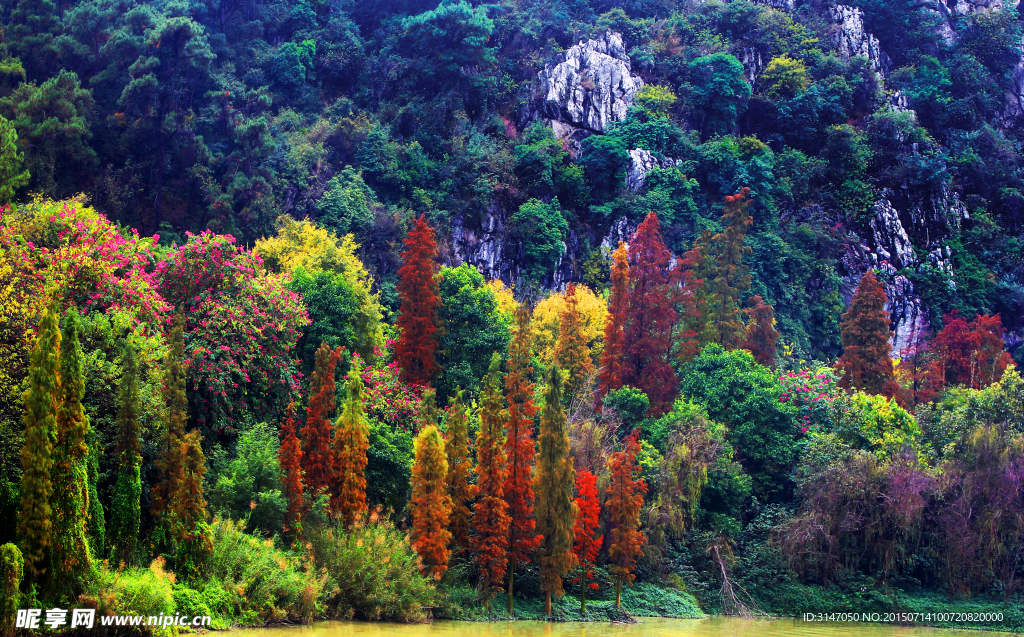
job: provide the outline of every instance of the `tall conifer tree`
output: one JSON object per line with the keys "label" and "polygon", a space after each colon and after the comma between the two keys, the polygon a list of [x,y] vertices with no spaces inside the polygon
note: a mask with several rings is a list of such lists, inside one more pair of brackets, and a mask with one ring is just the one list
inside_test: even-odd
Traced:
{"label": "tall conifer tree", "polygon": [[503,409],[499,381],[500,354],[495,353],[492,359],[488,376],[484,378],[480,404],[480,426],[476,443],[478,464],[476,468],[478,497],[473,509],[472,523],[474,534],[472,539],[474,556],[479,569],[481,581],[480,586],[486,609],[490,610],[490,601],[494,594],[501,592],[508,559],[508,551],[510,518],[504,492],[508,471],[507,461],[504,450],[504,433],[507,411]]}
{"label": "tall conifer tree", "polygon": [[351,527],[367,511],[365,470],[367,465],[368,435],[368,426],[363,407],[362,397],[363,383],[354,364],[349,373],[346,388],[346,397],[342,412],[335,425],[335,433],[333,443],[333,462],[331,507],[334,514],[340,516],[346,527]]}
{"label": "tall conifer tree", "polygon": [[708,328],[711,332],[708,342],[717,342],[729,350],[738,348],[746,336],[739,299],[741,294],[751,286],[751,278],[748,267],[744,263],[744,257],[750,254],[752,249],[745,245],[745,236],[754,222],[748,211],[753,201],[748,198],[750,188],[744,187],[738,194],[726,196],[721,219],[724,230],[712,238],[715,249],[714,276],[708,283]]}
{"label": "tall conifer tree", "polygon": [[679,321],[674,348],[676,360],[682,364],[692,361],[706,344],[707,324],[707,289],[706,280],[711,269],[712,259],[710,254],[711,232],[705,229],[701,236],[696,239],[691,250],[687,252],[679,262],[679,272],[682,283],[682,290],[679,296]]}
{"label": "tall conifer tree", "polygon": [[141,459],[139,417],[141,410],[139,390],[139,369],[135,348],[129,342],[122,351],[123,372],[119,394],[117,419],[118,435],[115,453],[118,463],[118,470],[110,516],[109,536],[111,552],[115,564],[125,563],[130,564],[138,536],[140,524],[142,485],[141,480]]}
{"label": "tall conifer tree", "polygon": [[470,550],[470,520],[471,512],[469,506],[476,494],[476,486],[469,483],[469,475],[472,470],[472,460],[470,455],[468,435],[468,417],[462,399],[462,389],[457,389],[449,404],[447,418],[448,439],[445,446],[448,464],[447,487],[452,503],[452,509],[448,526],[452,536],[452,555],[457,556]]}
{"label": "tall conifer tree", "polygon": [[536,496],[536,508],[537,532],[541,539],[538,549],[538,557],[545,594],[545,609],[547,616],[551,616],[551,596],[561,597],[563,593],[563,578],[576,560],[572,551],[574,538],[573,529],[577,509],[573,497],[575,474],[572,460],[569,455],[570,445],[566,431],[567,421],[561,401],[563,379],[558,366],[553,366],[549,376],[544,407],[542,411],[538,441],[539,452],[534,484]]}
{"label": "tall conifer tree", "polygon": [[450,554],[449,545],[452,535],[447,528],[452,507],[446,483],[449,468],[443,439],[436,426],[431,423],[421,430],[415,440],[415,459],[412,475],[412,495],[410,504],[413,520],[412,545],[420,557],[422,573],[437,580],[441,578],[447,567]]}
{"label": "tall conifer tree", "polygon": [[599,535],[600,525],[600,503],[595,474],[588,470],[581,470],[576,477],[576,490],[578,494],[576,498],[577,514],[575,519],[573,532],[574,536],[573,551],[580,569],[580,576],[571,581],[581,581],[581,613],[586,613],[586,589],[598,590],[593,570],[601,550],[603,535]]}
{"label": "tall conifer tree", "polygon": [[637,560],[643,553],[642,549],[645,539],[639,528],[641,511],[647,487],[644,481],[639,478],[640,468],[636,461],[639,450],[639,428],[624,440],[624,448],[610,455],[607,462],[610,480],[606,495],[606,503],[611,531],[611,545],[609,551],[610,571],[616,582],[616,607],[621,606],[621,583],[634,581]]}
{"label": "tall conifer tree", "polygon": [[57,395],[59,387],[59,360],[61,340],[55,304],[43,310],[35,345],[30,356],[27,390],[23,395],[25,431],[25,444],[21,455],[22,469],[18,531],[25,564],[25,573],[29,582],[39,584],[48,570],[53,530],[51,499],[54,493],[51,478],[54,445],[56,441]]}
{"label": "tall conifer tree", "polygon": [[868,271],[862,278],[852,298],[848,311],[843,314],[841,322],[841,337],[843,352],[836,366],[836,371],[842,375],[837,385],[843,388],[861,390],[867,393],[893,396],[895,389],[893,361],[891,355],[889,314],[885,310],[886,296],[882,285],[872,272]]}
{"label": "tall conifer tree", "polygon": [[774,309],[772,305],[765,304],[761,296],[753,296],[748,299],[748,308],[743,311],[747,319],[746,326],[746,337],[740,346],[750,352],[758,363],[765,366],[774,367],[778,341],[780,334],[775,328]]}
{"label": "tall conifer tree", "polygon": [[411,384],[428,385],[439,370],[435,358],[437,348],[438,314],[441,303],[436,272],[437,250],[434,231],[421,214],[405,241],[406,249],[402,254],[403,266],[398,270],[399,277],[398,290],[401,302],[396,325],[400,333],[394,352],[395,358],[401,368],[403,381]]}
{"label": "tall conifer tree", "polygon": [[175,569],[187,578],[196,578],[202,573],[213,548],[211,528],[207,520],[207,504],[204,493],[203,480],[206,469],[206,461],[201,446],[201,434],[197,428],[181,437],[182,478],[171,495],[172,536],[175,544]]}
{"label": "tall conifer tree", "polygon": [[296,431],[296,424],[294,418],[295,402],[289,403],[286,419],[281,431],[282,441],[278,454],[279,463],[283,474],[285,493],[288,504],[285,521],[285,532],[301,533],[304,500],[303,495],[304,490],[301,465],[302,452],[301,447]]}
{"label": "tall conifer tree", "polygon": [[570,283],[565,294],[565,310],[559,315],[559,333],[555,356],[558,365],[565,370],[565,398],[571,401],[579,392],[587,388],[593,374],[593,364],[588,347],[581,314],[579,310],[575,283]]}
{"label": "tall conifer tree", "polygon": [[81,347],[78,334],[79,318],[76,309],[70,309],[65,318],[60,347],[60,376],[56,425],[56,443],[53,456],[53,582],[59,591],[74,594],[77,578],[87,571],[92,562],[87,537],[86,523],[88,519],[88,465],[89,449],[86,443],[89,437],[89,421],[82,404],[85,387],[83,372]]}
{"label": "tall conifer tree", "polygon": [[335,371],[342,353],[342,348],[332,350],[325,342],[317,350],[314,371],[311,376],[306,421],[302,431],[302,466],[307,494],[310,504],[314,503],[319,495],[328,491],[331,485],[332,460],[331,443],[331,424],[336,408],[336,382]]}
{"label": "tall conifer tree", "polygon": [[168,340],[168,349],[164,364],[164,400],[166,408],[166,421],[160,445],[160,456],[157,461],[158,479],[151,493],[151,512],[157,523],[155,543],[162,548],[172,550],[173,535],[171,503],[184,477],[184,461],[182,441],[187,423],[186,367],[184,361],[183,320],[180,313]]}
{"label": "tall conifer tree", "polygon": [[671,281],[669,267],[671,256],[660,235],[658,217],[651,211],[634,233],[629,246],[629,288],[624,329],[625,337],[625,367],[624,384],[638,387],[649,397],[649,414],[660,415],[669,410],[677,392],[677,378],[668,360],[676,317],[675,305],[678,289]]}
{"label": "tall conifer tree", "polygon": [[535,452],[533,424],[537,409],[534,403],[534,384],[528,380],[533,370],[531,364],[531,336],[528,310],[522,305],[517,312],[517,330],[509,347],[508,372],[505,381],[508,415],[505,454],[508,460],[508,472],[504,492],[511,521],[509,530],[508,609],[510,613],[514,611],[514,577],[516,567],[530,562],[532,553],[537,545],[538,539],[535,532],[533,480],[532,476]]}
{"label": "tall conifer tree", "polygon": [[613,254],[613,263],[611,269],[611,286],[608,311],[604,335],[604,347],[601,359],[601,366],[598,378],[598,397],[602,398],[612,391],[622,387],[625,374],[625,339],[624,326],[626,322],[628,297],[629,273],[628,253],[624,243],[620,242]]}

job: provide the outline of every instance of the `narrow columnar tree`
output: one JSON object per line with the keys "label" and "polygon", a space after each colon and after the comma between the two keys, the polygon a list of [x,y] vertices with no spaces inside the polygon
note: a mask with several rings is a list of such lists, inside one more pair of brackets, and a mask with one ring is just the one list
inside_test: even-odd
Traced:
{"label": "narrow columnar tree", "polygon": [[50,305],[42,314],[35,345],[30,356],[27,389],[23,395],[25,434],[25,445],[21,453],[22,469],[18,531],[20,544],[24,557],[26,575],[31,583],[41,583],[47,570],[52,542],[52,519],[51,500],[53,493],[51,474],[56,433],[57,395],[59,384],[59,360],[61,339],[55,307]]}
{"label": "narrow columnar tree", "polygon": [[351,527],[367,511],[365,470],[367,465],[368,435],[368,427],[362,400],[363,383],[354,365],[349,373],[346,388],[346,396],[342,411],[335,425],[335,434],[333,442],[333,461],[331,506],[333,514],[341,518],[346,527]]}
{"label": "narrow columnar tree", "polygon": [[452,535],[447,528],[452,507],[446,484],[449,469],[443,438],[435,425],[431,424],[422,429],[415,439],[415,459],[412,476],[412,494],[410,504],[413,520],[412,545],[420,557],[422,573],[439,580],[447,568],[450,553],[449,545]]}
{"label": "narrow columnar tree", "polygon": [[118,470],[110,516],[109,537],[111,553],[115,564],[130,563],[139,532],[142,490],[139,416],[141,412],[139,388],[139,368],[134,347],[129,342],[122,351],[123,374],[119,393],[117,419],[118,435],[115,453],[118,463]]}
{"label": "narrow columnar tree", "polygon": [[774,309],[772,305],[765,304],[761,296],[753,296],[748,299],[748,308],[743,311],[747,319],[745,331],[746,335],[740,347],[751,352],[757,362],[765,366],[774,367],[778,341],[780,334],[775,328]]}
{"label": "narrow columnar tree", "polygon": [[754,222],[748,211],[753,201],[749,199],[749,188],[745,187],[737,194],[726,197],[721,220],[723,231],[715,235],[712,240],[715,249],[714,276],[708,283],[708,326],[711,331],[710,342],[715,342],[730,350],[738,348],[746,335],[739,299],[742,293],[751,287],[751,278],[748,267],[744,263],[744,257],[751,253],[752,249],[745,245],[745,236]]}
{"label": "narrow columnar tree", "polygon": [[579,310],[575,283],[570,283],[565,294],[565,310],[559,315],[559,333],[555,356],[558,366],[565,370],[565,395],[569,401],[586,387],[594,371],[585,333],[582,316]]}
{"label": "narrow columnar tree", "polygon": [[624,327],[626,321],[629,285],[629,269],[628,254],[625,243],[621,242],[613,254],[613,263],[611,269],[611,287],[607,317],[604,335],[604,347],[601,358],[601,366],[598,378],[598,397],[602,398],[612,391],[623,386],[625,374],[625,351],[626,347]]}
{"label": "narrow columnar tree", "polygon": [[154,542],[162,549],[173,550],[172,501],[184,477],[184,462],[182,441],[187,423],[186,367],[184,363],[183,321],[180,316],[171,332],[164,364],[164,400],[166,407],[166,421],[160,445],[160,455],[157,461],[158,479],[152,491],[151,512],[156,521]]}
{"label": "narrow columnar tree", "polygon": [[711,232],[705,229],[701,236],[696,239],[691,250],[684,254],[678,265],[682,285],[678,306],[679,322],[676,330],[674,350],[677,363],[684,364],[690,362],[697,356],[706,342],[707,326],[707,280],[712,268],[712,258],[710,254],[710,245],[712,238]]}
{"label": "narrow columnar tree", "polygon": [[470,550],[470,505],[476,494],[476,486],[469,483],[469,475],[472,470],[472,460],[470,455],[468,435],[468,416],[462,400],[462,389],[457,389],[449,404],[447,416],[447,428],[448,438],[445,446],[448,461],[447,490],[453,506],[448,525],[452,538],[452,553],[455,557]]}
{"label": "narrow columnar tree", "polygon": [[528,309],[521,307],[517,312],[517,330],[509,347],[508,369],[505,384],[508,413],[505,453],[508,460],[508,472],[504,492],[511,521],[509,529],[508,609],[511,614],[514,610],[514,577],[517,566],[529,563],[538,541],[535,531],[533,480],[532,476],[535,452],[533,422],[537,409],[534,403],[534,384],[528,381],[532,372],[530,343],[531,339]]}
{"label": "narrow columnar tree", "polygon": [[86,443],[89,436],[89,421],[82,404],[85,387],[83,372],[81,347],[78,335],[79,318],[76,310],[72,309],[66,314],[60,349],[60,372],[56,426],[56,442],[53,455],[53,498],[52,502],[53,528],[53,583],[60,592],[74,593],[77,579],[88,570],[91,563],[90,547],[88,546],[86,524],[88,517],[88,465],[89,449]]}
{"label": "narrow columnar tree", "polygon": [[285,494],[288,504],[285,521],[285,531],[300,534],[302,529],[303,503],[303,484],[301,464],[302,452],[300,443],[297,435],[294,417],[295,403],[289,403],[286,419],[281,431],[282,441],[278,454],[279,462],[283,476]]}
{"label": "narrow columnar tree", "polygon": [[331,443],[331,424],[336,407],[336,387],[335,370],[342,353],[342,348],[332,350],[326,343],[322,343],[316,354],[315,368],[311,377],[306,421],[302,431],[302,454],[301,458],[308,501],[313,504],[319,495],[328,491],[331,485],[332,460]]}
{"label": "narrow columnar tree", "polygon": [[632,582],[635,578],[636,562],[643,555],[642,547],[646,540],[639,530],[640,515],[647,486],[639,476],[640,468],[636,459],[639,452],[639,428],[624,440],[624,448],[610,455],[607,462],[610,480],[607,492],[606,508],[608,512],[611,531],[611,545],[609,551],[610,571],[616,582],[616,607],[621,606],[621,591],[623,582]]}
{"label": "narrow columnar tree", "polygon": [[438,313],[441,303],[437,278],[437,250],[434,231],[421,214],[405,241],[406,249],[402,254],[403,266],[398,270],[399,277],[398,290],[401,302],[396,325],[400,333],[395,349],[395,358],[402,372],[402,380],[410,384],[429,385],[438,370],[435,355],[438,345]]}
{"label": "narrow columnar tree", "polygon": [[182,477],[171,497],[172,536],[176,548],[175,557],[175,570],[181,573],[187,578],[195,578],[201,574],[213,548],[211,527],[207,521],[207,503],[204,496],[203,479],[206,469],[206,462],[201,446],[201,436],[198,429],[194,429],[181,438]]}
{"label": "narrow columnar tree", "polygon": [[488,612],[493,595],[501,592],[508,559],[509,525],[508,504],[503,496],[508,470],[507,461],[504,451],[504,427],[508,412],[503,409],[498,374],[500,355],[495,353],[492,359],[489,375],[484,379],[480,403],[480,428],[476,439],[477,457],[477,480],[478,498],[473,509],[473,552],[480,574],[480,590]]}
{"label": "narrow columnar tree", "polygon": [[24,575],[24,562],[22,553],[17,546],[10,542],[0,546],[0,637],[11,637],[15,634],[16,620],[21,598],[20,586]]}
{"label": "narrow columnar tree", "polygon": [[652,211],[634,233],[629,246],[629,288],[624,328],[625,340],[625,365],[623,383],[639,388],[649,397],[649,414],[661,415],[670,409],[677,392],[678,380],[668,360],[676,318],[675,306],[679,287],[673,284],[669,267],[671,256],[660,235],[658,218]]}
{"label": "narrow columnar tree", "polygon": [[862,278],[852,298],[848,311],[843,314],[841,322],[841,337],[843,352],[836,366],[836,371],[842,375],[837,385],[844,388],[860,390],[870,394],[893,395],[895,387],[893,362],[891,355],[889,314],[885,311],[886,296],[882,285],[872,272],[868,271]]}
{"label": "narrow columnar tree", "polygon": [[573,552],[580,570],[580,576],[571,581],[581,581],[581,613],[586,613],[586,592],[588,588],[595,590],[598,588],[593,570],[600,552],[604,535],[599,535],[600,525],[600,503],[595,474],[588,470],[583,470],[576,475],[576,486],[577,496],[575,501],[577,509],[573,532],[574,537]]}
{"label": "narrow columnar tree", "polygon": [[573,497],[575,474],[572,460],[569,455],[570,443],[566,432],[567,420],[561,401],[563,379],[558,366],[553,366],[549,375],[544,407],[542,411],[538,439],[539,451],[534,483],[536,498],[535,510],[538,534],[541,539],[537,552],[545,594],[545,612],[551,617],[551,599],[553,595],[559,598],[563,595],[563,578],[576,561],[572,551],[574,538],[573,529],[577,509]]}

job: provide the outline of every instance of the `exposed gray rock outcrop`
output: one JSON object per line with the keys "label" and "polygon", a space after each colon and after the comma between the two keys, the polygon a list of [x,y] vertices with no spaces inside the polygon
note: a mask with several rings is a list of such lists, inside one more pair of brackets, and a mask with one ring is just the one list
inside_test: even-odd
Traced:
{"label": "exposed gray rock outcrop", "polygon": [[650,171],[656,168],[669,168],[679,164],[681,160],[669,159],[659,159],[652,153],[645,149],[634,149],[629,151],[629,163],[626,174],[626,185],[631,191],[636,191],[642,188]]}
{"label": "exposed gray rock outcrop", "polygon": [[539,73],[534,98],[534,116],[550,122],[557,138],[577,141],[590,134],[603,132],[609,123],[624,119],[635,95],[643,85],[643,81],[634,74],[620,34],[607,31],[602,37],[580,42],[566,52],[564,61],[554,65],[549,64]]}
{"label": "exposed gray rock outcrop", "polygon": [[841,58],[846,61],[854,57],[860,56],[868,59],[875,71],[884,77],[891,66],[891,61],[881,48],[880,44],[877,38],[865,30],[861,9],[844,5],[837,5],[829,9],[833,24],[830,31],[830,36]]}

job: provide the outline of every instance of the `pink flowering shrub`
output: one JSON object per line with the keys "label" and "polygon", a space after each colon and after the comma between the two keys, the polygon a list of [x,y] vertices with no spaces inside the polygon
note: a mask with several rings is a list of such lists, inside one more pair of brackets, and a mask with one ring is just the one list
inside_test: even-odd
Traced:
{"label": "pink flowering shrub", "polygon": [[797,425],[803,434],[825,432],[828,428],[831,421],[831,407],[838,396],[837,377],[830,367],[820,367],[813,370],[790,371],[780,376],[779,380],[784,390],[778,401],[794,405],[798,410],[795,419]]}
{"label": "pink flowering shrub", "polygon": [[207,232],[197,235],[189,234],[186,245],[174,247],[156,269],[163,297],[185,321],[185,355],[189,370],[190,407],[196,420],[209,432],[220,433],[231,430],[241,407],[268,420],[279,419],[290,398],[299,391],[294,348],[309,318],[299,296],[285,288],[285,276],[266,272],[259,257],[238,245],[234,237]]}
{"label": "pink flowering shrub", "polygon": [[394,340],[388,339],[384,350],[375,347],[378,361],[377,366],[367,366],[358,355],[353,356],[352,363],[359,369],[364,386],[364,407],[369,418],[390,425],[393,429],[416,433],[419,427],[418,417],[421,399],[420,390],[414,386],[402,382],[397,362],[392,359]]}
{"label": "pink flowering shrub", "polygon": [[7,205],[0,209],[0,249],[14,269],[25,297],[31,300],[37,314],[54,294],[59,297],[62,309],[74,305],[83,313],[116,311],[125,312],[152,330],[158,329],[167,306],[158,292],[154,266],[156,259],[152,250],[158,237],[141,238],[136,230],[122,230],[94,210],[75,200],[63,201],[38,200],[16,208]]}

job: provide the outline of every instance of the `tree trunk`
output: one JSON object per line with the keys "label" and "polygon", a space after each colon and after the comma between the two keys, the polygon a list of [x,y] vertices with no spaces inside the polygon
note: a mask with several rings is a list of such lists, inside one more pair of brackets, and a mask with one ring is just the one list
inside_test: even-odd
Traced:
{"label": "tree trunk", "polygon": [[586,584],[584,580],[584,584],[581,593],[581,614],[586,614]]}
{"label": "tree trunk", "polygon": [[549,620],[551,619],[552,613],[551,594],[550,590],[546,590],[545,603],[545,609],[546,615]]}
{"label": "tree trunk", "polygon": [[621,609],[621,579],[616,579],[616,607]]}
{"label": "tree trunk", "polygon": [[514,564],[510,564],[509,573],[508,598],[508,611],[510,614],[514,614],[513,585],[514,579],[514,568],[515,568]]}

